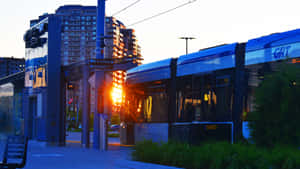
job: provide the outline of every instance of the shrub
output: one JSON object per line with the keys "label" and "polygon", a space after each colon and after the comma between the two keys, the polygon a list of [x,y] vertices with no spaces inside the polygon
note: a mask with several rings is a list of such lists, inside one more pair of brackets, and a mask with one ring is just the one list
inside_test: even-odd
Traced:
{"label": "shrub", "polygon": [[160,164],[175,166],[190,169],[271,169],[300,169],[300,151],[291,147],[278,146],[274,149],[265,149],[254,145],[236,144],[231,144],[224,142],[203,144],[202,146],[192,146],[185,144],[170,143],[162,144],[161,145],[150,141],[146,141],[139,143],[135,146],[135,150],[132,154],[135,160]]}
{"label": "shrub", "polygon": [[300,169],[300,151],[295,150],[289,147],[281,146],[276,146],[276,148],[272,150],[268,157],[270,161],[272,168],[273,169]]}
{"label": "shrub", "polygon": [[249,126],[252,132],[251,131],[252,138],[257,145],[272,147],[277,144],[287,144],[299,146],[300,144],[300,125],[298,124],[300,120],[300,106],[299,102],[300,96],[300,69],[294,65],[289,64],[281,65],[279,70],[266,76],[264,80],[256,90],[255,97],[256,111],[250,113],[249,116],[250,121]]}
{"label": "shrub", "polygon": [[155,163],[159,162],[161,158],[160,148],[159,148],[158,144],[151,141],[146,141],[138,143],[135,147],[135,151],[132,153],[133,159],[140,161],[150,162]]}
{"label": "shrub", "polygon": [[120,134],[118,133],[108,133],[108,137],[114,137],[115,138],[120,137]]}

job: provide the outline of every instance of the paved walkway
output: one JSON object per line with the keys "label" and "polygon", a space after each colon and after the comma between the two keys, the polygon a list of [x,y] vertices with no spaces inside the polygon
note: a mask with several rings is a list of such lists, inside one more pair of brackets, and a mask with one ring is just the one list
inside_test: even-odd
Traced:
{"label": "paved walkway", "polygon": [[[29,141],[28,147],[27,160],[26,164],[25,169],[177,169],[173,167],[140,162],[132,161],[131,156],[132,148],[128,147],[118,146],[109,146],[108,151],[101,151],[90,148],[91,149],[82,148],[80,144],[76,143],[67,143],[66,147],[61,147],[47,146],[46,143],[34,141]],[[3,158],[3,153],[5,145],[5,140],[0,140],[0,163]]]}
{"label": "paved walkway", "polygon": [[27,163],[25,169],[36,169],[40,168],[47,169],[107,169],[176,169],[173,167],[151,164],[133,161],[131,159],[131,155],[132,149],[127,147],[110,146],[108,151],[102,152],[97,150],[81,148],[80,144],[72,143],[68,143],[66,147],[50,147],[43,143],[32,141],[30,141],[29,144]]}
{"label": "paved walkway", "polygon": [[[67,142],[70,143],[80,143],[81,141],[81,133],[79,132],[67,132],[66,139]],[[108,140],[108,144],[113,145],[120,145],[120,138],[118,137],[109,137]],[[93,141],[93,132],[90,132],[90,142],[92,145]]]}

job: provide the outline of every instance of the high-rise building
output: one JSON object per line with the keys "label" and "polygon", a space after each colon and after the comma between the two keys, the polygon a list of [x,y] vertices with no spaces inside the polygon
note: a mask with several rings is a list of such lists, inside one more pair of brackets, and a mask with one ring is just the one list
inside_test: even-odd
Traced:
{"label": "high-rise building", "polygon": [[[62,25],[61,34],[61,64],[64,66],[86,59],[93,58],[95,57],[96,37],[96,6],[67,5],[59,7],[56,11],[55,16],[58,16],[61,20],[61,27]],[[33,26],[48,16],[50,14],[46,14],[39,16],[39,18],[30,21],[30,26]]]}
{"label": "high-rise building", "polygon": [[[97,10],[96,6],[67,5],[57,8],[55,15],[60,17],[62,22],[61,43],[61,53],[62,65],[67,65],[76,62],[91,58],[95,58],[96,52],[95,53],[96,45],[96,30]],[[104,57],[108,58],[141,57],[140,47],[138,46],[135,34],[133,29],[126,29],[125,25],[114,17],[106,17],[105,29],[105,33],[106,37],[111,37],[105,39],[105,52]],[[39,16],[39,18],[30,21],[30,25],[32,26],[50,15],[46,13],[46,14]]]}
{"label": "high-rise building", "polygon": [[[106,17],[105,22],[105,34],[107,38],[105,40],[104,56],[107,58],[112,58],[141,57],[140,48],[137,43],[137,41],[133,29],[126,29],[125,25],[124,24],[113,17]],[[123,98],[123,88],[125,77],[125,71],[116,71],[112,73],[113,87],[113,106],[112,108],[113,112],[118,112],[120,109]]]}
{"label": "high-rise building", "polygon": [[105,34],[107,37],[105,40],[104,56],[107,58],[123,58],[124,56],[124,46],[125,48],[124,40],[124,36],[121,31],[123,29],[125,29],[125,27],[123,23],[112,17],[106,17],[105,22]]}
{"label": "high-rise building", "polygon": [[2,78],[9,75],[16,73],[17,73],[24,70],[25,65],[25,61],[22,57],[22,59],[18,58],[10,57],[12,58],[6,57],[0,57],[0,78]]}
{"label": "high-rise building", "polygon": [[125,52],[126,56],[129,57],[141,57],[141,50],[139,45],[138,44],[138,40],[136,38],[135,34],[135,30],[133,29],[124,29],[120,31],[122,32],[124,36]]}
{"label": "high-rise building", "polygon": [[62,61],[62,65],[68,65],[68,64],[84,60],[84,59],[95,58],[96,38],[96,22],[97,10],[96,6],[88,6],[72,5],[63,6],[59,7],[56,11],[56,15],[61,18],[63,30],[61,34],[62,39],[61,56]]}
{"label": "high-rise building", "polygon": [[113,58],[134,57],[141,57],[140,47],[138,46],[135,34],[135,31],[132,29],[127,29],[125,25],[124,24],[113,17],[106,17],[105,24],[105,34],[107,38],[105,40],[105,57],[109,58]]}

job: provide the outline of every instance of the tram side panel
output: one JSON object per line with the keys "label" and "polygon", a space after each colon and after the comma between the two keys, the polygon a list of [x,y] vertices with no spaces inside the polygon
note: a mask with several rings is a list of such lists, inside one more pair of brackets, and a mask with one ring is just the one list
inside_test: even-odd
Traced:
{"label": "tram side panel", "polygon": [[172,124],[172,134],[171,139],[177,141],[195,144],[199,144],[206,141],[213,140],[224,140],[229,142],[233,142],[233,135],[232,135],[234,126],[233,121],[233,111],[234,89],[236,48],[238,44],[224,45],[207,49],[188,55],[181,56],[178,60],[177,65],[177,86],[176,97],[177,101],[176,122]]}

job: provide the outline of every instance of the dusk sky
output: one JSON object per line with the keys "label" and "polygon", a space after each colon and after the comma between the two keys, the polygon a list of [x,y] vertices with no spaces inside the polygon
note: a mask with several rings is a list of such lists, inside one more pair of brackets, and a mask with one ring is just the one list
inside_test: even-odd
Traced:
{"label": "dusk sky", "polygon": [[[220,0],[198,0],[195,2],[161,16],[145,22],[129,27],[135,29],[141,48],[145,63],[172,57],[178,57],[185,54],[185,41],[177,38],[184,36],[191,36],[197,39],[190,41],[189,52],[194,52],[200,49],[220,44],[238,42],[243,42],[253,38],[277,32],[281,32],[300,28],[300,0],[228,0],[224,1]],[[11,0],[3,1],[0,10],[0,19],[1,23],[0,32],[0,57],[24,57],[25,53],[25,46],[23,40],[23,35],[29,27],[29,21],[36,18],[44,13],[53,13],[61,5],[79,4],[84,5],[96,5],[98,0]],[[137,4],[116,16],[117,19],[128,25],[145,18],[159,13],[175,7],[191,0],[141,0]],[[107,0],[106,14],[109,16],[137,0]]]}

